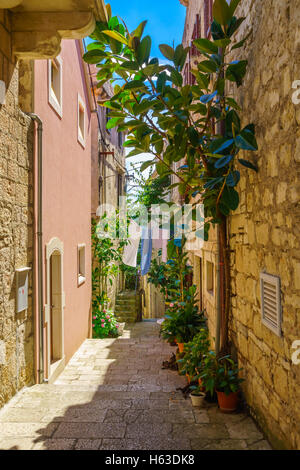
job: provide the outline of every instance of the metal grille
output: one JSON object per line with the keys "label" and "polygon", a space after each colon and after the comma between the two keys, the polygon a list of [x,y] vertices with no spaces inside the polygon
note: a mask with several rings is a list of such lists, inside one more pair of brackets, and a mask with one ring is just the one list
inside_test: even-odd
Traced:
{"label": "metal grille", "polygon": [[260,277],[261,291],[261,303],[262,323],[274,332],[276,335],[281,336],[281,307],[280,284],[280,279],[279,277],[264,273],[261,273]]}

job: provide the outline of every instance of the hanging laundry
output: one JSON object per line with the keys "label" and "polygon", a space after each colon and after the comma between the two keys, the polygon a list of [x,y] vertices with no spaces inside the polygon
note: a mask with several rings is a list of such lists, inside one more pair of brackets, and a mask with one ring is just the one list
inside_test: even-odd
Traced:
{"label": "hanging laundry", "polygon": [[156,237],[154,238],[153,236],[153,249],[160,250],[162,250],[162,260],[165,264],[167,261],[167,246],[168,242],[169,232],[167,229],[157,229],[159,230],[154,233],[156,233]]}
{"label": "hanging laundry", "polygon": [[123,263],[129,266],[133,267],[137,267],[137,255],[139,247],[142,231],[141,227],[133,220],[131,220],[129,226],[129,235],[128,244],[124,247],[124,251],[122,259]]}
{"label": "hanging laundry", "polygon": [[152,245],[151,230],[149,226],[150,225],[146,226],[143,226],[142,229],[141,253],[141,275],[146,275],[149,271],[151,263],[152,253]]}

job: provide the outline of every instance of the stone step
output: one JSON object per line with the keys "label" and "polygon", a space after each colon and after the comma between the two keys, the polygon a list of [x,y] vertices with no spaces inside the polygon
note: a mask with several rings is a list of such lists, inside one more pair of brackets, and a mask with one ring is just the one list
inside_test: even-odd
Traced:
{"label": "stone step", "polygon": [[120,292],[117,294],[119,297],[131,299],[129,298],[134,298],[138,295],[137,294],[134,290],[133,292],[128,292],[124,291],[126,292]]}
{"label": "stone step", "polygon": [[115,311],[116,312],[126,312],[130,313],[132,312],[136,312],[136,309],[134,305],[132,308],[125,306],[116,306]]}
{"label": "stone step", "polygon": [[120,322],[120,321],[125,322],[129,320],[131,320],[135,321],[137,317],[137,315],[136,314],[132,315],[125,315],[119,314],[121,315],[116,315],[117,320]]}
{"label": "stone step", "polygon": [[116,303],[115,307],[116,306],[117,307],[121,307],[125,306],[131,308],[129,307],[134,307],[136,306],[136,302],[132,302],[131,300],[118,300],[117,298]]}

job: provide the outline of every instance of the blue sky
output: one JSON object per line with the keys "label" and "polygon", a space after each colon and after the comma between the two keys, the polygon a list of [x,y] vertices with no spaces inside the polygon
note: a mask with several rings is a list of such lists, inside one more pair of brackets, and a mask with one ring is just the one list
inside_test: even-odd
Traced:
{"label": "blue sky", "polygon": [[[166,44],[173,45],[173,40],[176,46],[181,43],[184,28],[186,9],[178,0],[109,0],[111,6],[113,16],[118,16],[122,18],[127,25],[130,32],[134,30],[143,20],[148,20],[144,35],[149,34],[152,39],[152,46],[151,57],[157,57],[162,60],[166,60],[159,51],[159,44]],[[153,159],[153,155],[145,154],[141,154],[137,156],[127,159],[127,166],[131,174],[133,173],[129,163],[139,164],[141,162]],[[149,170],[146,170],[144,175],[149,174]]]}
{"label": "blue sky", "polygon": [[129,31],[133,31],[143,20],[149,20],[144,34],[149,34],[153,41],[151,57],[156,57],[163,58],[158,48],[159,44],[165,43],[171,45],[175,42],[175,46],[181,43],[184,26],[186,8],[180,4],[179,0],[109,0],[112,10],[113,16],[120,16],[127,24]]}
{"label": "blue sky", "polygon": [[[177,45],[181,43],[184,28],[186,9],[178,0],[109,0],[105,3],[110,3],[113,16],[118,16],[122,18],[127,25],[131,33],[143,20],[148,20],[144,34],[152,36],[152,44],[151,57],[157,57],[163,61],[167,61],[160,52],[159,48],[159,44],[166,44],[173,45],[173,41]],[[141,154],[126,160],[126,165],[131,175],[134,173],[130,165],[132,163],[139,166],[143,161],[152,160],[154,155],[145,154]],[[149,169],[144,171],[144,176],[149,175]],[[132,149],[127,149],[127,153],[131,150]]]}

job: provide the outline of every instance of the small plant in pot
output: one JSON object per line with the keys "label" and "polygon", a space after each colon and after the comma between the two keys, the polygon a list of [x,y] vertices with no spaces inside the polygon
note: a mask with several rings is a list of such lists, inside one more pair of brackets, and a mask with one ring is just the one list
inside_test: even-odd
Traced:
{"label": "small plant in pot", "polygon": [[184,349],[185,354],[183,358],[178,361],[186,374],[188,378],[189,382],[196,382],[200,380],[200,375],[202,368],[202,363],[204,358],[207,354],[209,350],[210,344],[208,329],[202,327],[198,334],[189,342],[185,344]]}
{"label": "small plant in pot", "polygon": [[190,395],[192,403],[193,406],[196,407],[202,408],[204,406],[204,402],[206,394],[201,390],[201,387],[197,386],[191,386],[190,389],[191,389],[191,393]]}
{"label": "small plant in pot", "polygon": [[204,362],[203,371],[200,377],[205,388],[212,396],[215,390],[216,391],[220,410],[227,413],[234,412],[237,408],[238,404],[240,385],[244,379],[239,377],[239,372],[243,369],[239,369],[237,364],[233,360],[230,355],[219,358],[217,358],[215,352],[210,351]]}
{"label": "small plant in pot", "polygon": [[184,349],[184,344],[192,340],[199,331],[206,324],[206,320],[204,316],[204,312],[199,313],[195,298],[196,292],[195,286],[191,286],[185,294],[185,301],[170,304],[165,316],[165,320],[161,327],[161,334],[162,338],[168,341],[172,338],[176,338],[180,354]]}

